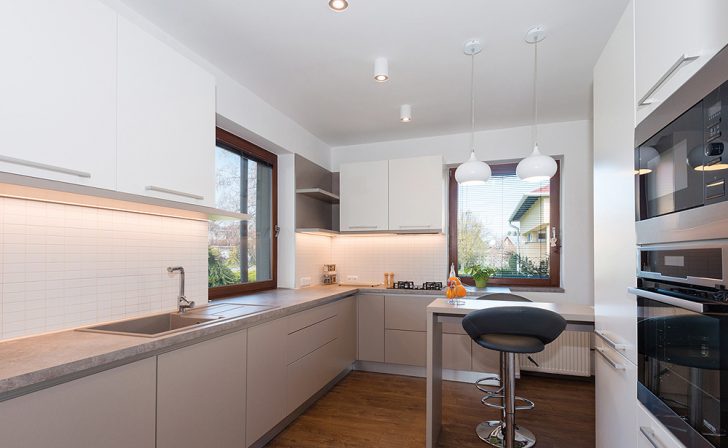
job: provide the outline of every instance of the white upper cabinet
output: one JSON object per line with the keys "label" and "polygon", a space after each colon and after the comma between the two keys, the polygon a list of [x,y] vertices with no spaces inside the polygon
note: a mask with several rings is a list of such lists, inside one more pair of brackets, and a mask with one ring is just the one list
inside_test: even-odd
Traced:
{"label": "white upper cabinet", "polygon": [[187,58],[125,19],[119,16],[118,31],[118,152],[117,162],[118,190],[126,192],[199,205],[214,206],[215,176],[215,81],[213,76]]}
{"label": "white upper cabinet", "polygon": [[439,232],[443,229],[444,191],[443,161],[441,156],[428,156],[424,157],[342,164],[340,170],[340,231],[374,232],[379,231],[410,232]]}
{"label": "white upper cabinet", "polygon": [[116,13],[96,0],[25,0],[0,2],[0,52],[3,62],[0,93],[0,171],[109,189],[115,188],[116,114]]}
{"label": "white upper cabinet", "polygon": [[440,231],[443,227],[443,202],[444,196],[443,183],[443,161],[441,156],[424,157],[389,160],[389,229],[395,231]]}
{"label": "white upper cabinet", "polygon": [[[694,1],[674,0],[636,0],[635,7],[636,40],[635,45],[637,117],[638,123],[653,111],[659,102],[672,94],[728,42],[728,29],[725,25],[725,19],[728,15],[728,3],[724,0],[698,0]],[[652,104],[638,105],[646,96],[655,100]],[[697,59],[680,63],[683,57],[691,58],[697,55]]]}
{"label": "white upper cabinet", "polygon": [[388,213],[389,179],[389,161],[383,161],[352,163],[342,164],[340,168],[340,231],[376,231],[387,230],[389,221]]}

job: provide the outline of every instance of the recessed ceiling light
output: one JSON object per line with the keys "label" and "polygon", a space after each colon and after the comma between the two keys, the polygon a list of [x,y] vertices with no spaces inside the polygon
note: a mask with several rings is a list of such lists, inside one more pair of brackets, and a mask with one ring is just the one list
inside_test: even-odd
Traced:
{"label": "recessed ceiling light", "polygon": [[407,123],[412,121],[412,110],[411,105],[407,104],[405,104],[401,106],[400,113],[400,121],[404,123]]}
{"label": "recessed ceiling light", "polygon": [[343,11],[348,8],[349,5],[347,0],[330,0],[328,4],[329,4],[330,9],[334,11],[339,12]]}
{"label": "recessed ceiling light", "polygon": [[382,57],[375,59],[374,70],[374,77],[375,81],[380,82],[384,82],[388,81],[389,77],[388,68],[388,62],[386,58]]}

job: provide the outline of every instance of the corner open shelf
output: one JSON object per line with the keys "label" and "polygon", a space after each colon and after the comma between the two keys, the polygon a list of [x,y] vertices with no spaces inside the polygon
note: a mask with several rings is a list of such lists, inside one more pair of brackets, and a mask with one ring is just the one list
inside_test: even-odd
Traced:
{"label": "corner open shelf", "polygon": [[326,202],[333,204],[339,204],[339,196],[335,194],[320,188],[302,188],[296,190],[296,193],[304,195],[314,199]]}

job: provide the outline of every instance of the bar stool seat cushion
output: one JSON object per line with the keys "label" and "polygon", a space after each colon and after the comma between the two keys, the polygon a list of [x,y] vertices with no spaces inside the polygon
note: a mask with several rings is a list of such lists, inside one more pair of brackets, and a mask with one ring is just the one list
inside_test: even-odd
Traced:
{"label": "bar stool seat cushion", "polygon": [[485,348],[498,351],[514,353],[535,353],[543,351],[544,347],[544,343],[539,339],[534,337],[503,334],[489,334],[482,336],[476,340],[477,344]]}
{"label": "bar stool seat cushion", "polygon": [[551,342],[559,336],[566,327],[566,320],[557,313],[540,308],[521,306],[504,306],[474,311],[465,316],[462,322],[463,328],[474,341],[485,348],[508,353],[536,353],[542,351],[545,345]]}

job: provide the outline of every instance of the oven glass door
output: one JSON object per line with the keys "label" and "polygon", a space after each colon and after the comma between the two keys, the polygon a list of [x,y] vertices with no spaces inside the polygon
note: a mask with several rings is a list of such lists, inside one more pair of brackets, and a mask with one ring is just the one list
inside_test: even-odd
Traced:
{"label": "oven glass door", "polygon": [[704,124],[703,103],[701,102],[689,110],[657,134],[636,149],[635,158],[635,171],[637,175],[638,215],[640,220],[651,218],[704,205],[704,172],[702,168],[706,165],[706,156],[704,152]]}
{"label": "oven glass door", "polygon": [[638,381],[686,423],[715,447],[728,447],[726,436],[726,404],[721,404],[721,394],[726,386],[726,366],[720,351],[726,347],[725,335],[727,322],[725,316],[702,314],[642,297],[638,297]]}

